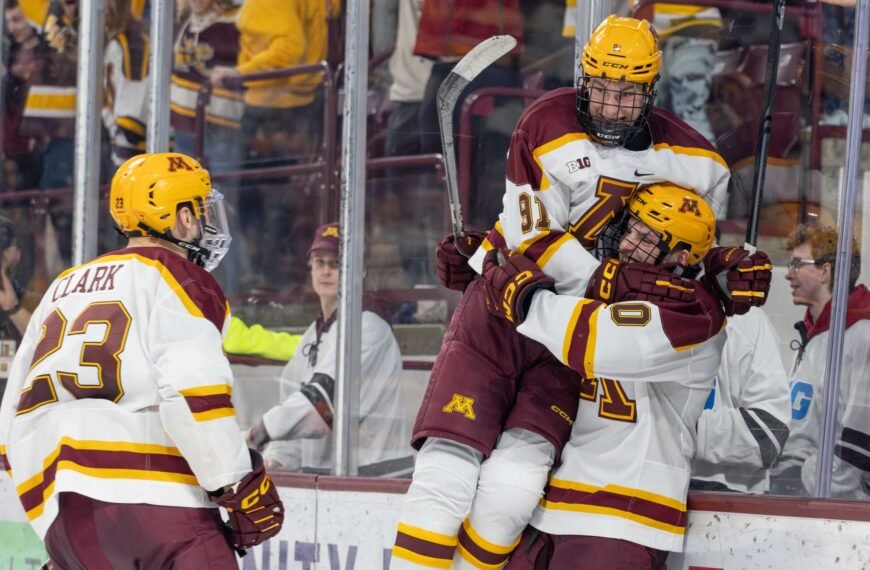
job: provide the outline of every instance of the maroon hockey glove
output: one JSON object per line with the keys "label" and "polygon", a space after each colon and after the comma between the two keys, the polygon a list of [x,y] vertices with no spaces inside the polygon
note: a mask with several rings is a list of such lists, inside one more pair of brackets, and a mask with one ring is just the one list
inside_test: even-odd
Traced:
{"label": "maroon hockey glove", "polygon": [[761,306],[765,303],[770,288],[772,265],[767,255],[761,251],[751,253],[740,247],[715,247],[708,252],[703,261],[704,273],[702,279],[713,291],[723,306],[726,316],[745,314],[753,306]]}
{"label": "maroon hockey glove", "polygon": [[242,549],[249,548],[265,541],[278,533],[283,523],[284,515],[284,508],[276,487],[266,473],[260,453],[249,449],[253,470],[230,489],[217,496],[213,493],[209,493],[213,502],[226,509],[229,515],[230,538],[234,547]]}
{"label": "maroon hockey glove", "polygon": [[486,233],[470,230],[459,241],[455,240],[452,233],[445,236],[439,243],[436,249],[436,267],[439,280],[444,287],[461,292],[465,290],[470,282],[478,275],[468,263],[468,258],[475,252],[486,237]]}
{"label": "maroon hockey glove", "polygon": [[521,254],[509,254],[503,251],[490,250],[484,260],[484,286],[489,310],[519,326],[524,320],[535,291],[542,289],[555,291],[555,281],[540,270],[535,262]]}
{"label": "maroon hockey glove", "polygon": [[676,276],[673,272],[673,264],[661,265],[654,265],[643,263],[625,263],[611,258],[604,260],[593,274],[586,291],[585,298],[599,300],[609,304],[621,301],[648,301],[654,303],[665,301],[695,302],[695,281]]}

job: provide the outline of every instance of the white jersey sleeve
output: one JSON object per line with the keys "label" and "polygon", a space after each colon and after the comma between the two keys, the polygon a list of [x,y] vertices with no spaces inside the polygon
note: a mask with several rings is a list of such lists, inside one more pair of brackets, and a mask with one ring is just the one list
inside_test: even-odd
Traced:
{"label": "white jersey sleeve", "polygon": [[561,362],[578,371],[587,378],[617,378],[622,381],[689,382],[693,379],[707,383],[719,365],[719,350],[709,350],[708,341],[718,344],[724,343],[724,334],[720,334],[724,319],[719,310],[693,314],[682,310],[687,303],[674,303],[666,309],[646,302],[624,302],[605,305],[600,302],[542,291],[534,295],[527,318],[517,329],[520,333],[546,346]]}
{"label": "white jersey sleeve", "polygon": [[727,338],[714,390],[708,405],[698,420],[698,438],[695,458],[714,464],[740,466],[759,469],[769,468],[778,457],[789,434],[788,424],[791,412],[787,376],[779,355],[777,334],[770,320],[760,308],[753,308],[746,314],[729,318],[726,330]]}
{"label": "white jersey sleeve", "polygon": [[[870,338],[870,318],[858,321],[847,328],[844,341],[843,360],[840,378],[838,417],[836,424],[838,431],[835,444],[831,486],[831,492],[833,497],[867,499],[870,495],[870,353],[867,349]],[[812,494],[816,488],[817,447],[812,452],[802,466],[802,480],[807,491]],[[818,348],[825,351],[827,342]],[[823,407],[819,418],[824,414]]]}
{"label": "white jersey sleeve", "polygon": [[[523,131],[516,131],[513,136],[509,150],[503,209],[496,230],[504,240],[504,247],[526,255],[535,261],[542,270],[556,280],[556,287],[562,293],[580,296],[585,290],[589,279],[599,263],[570,232],[572,209],[572,188],[548,172],[535,153],[540,154],[542,149],[535,149]],[[488,240],[469,262],[480,273],[485,250],[502,245]],[[552,148],[559,140],[550,145],[545,145],[543,151]]]}
{"label": "white jersey sleeve", "polygon": [[[282,383],[293,387],[285,400],[264,414],[263,421],[270,438],[277,440],[312,438],[321,438],[331,433],[331,423],[327,423],[322,414],[326,414],[329,419],[333,413],[332,388],[329,384],[335,378],[335,349],[329,330],[318,337],[316,321],[307,328],[293,356],[282,373]],[[308,396],[316,398],[322,405],[319,411]],[[314,356],[309,359],[310,351],[314,351]]]}

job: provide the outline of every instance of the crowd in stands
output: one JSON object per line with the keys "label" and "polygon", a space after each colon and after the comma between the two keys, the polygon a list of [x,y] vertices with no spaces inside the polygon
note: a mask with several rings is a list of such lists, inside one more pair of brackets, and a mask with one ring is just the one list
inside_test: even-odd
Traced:
{"label": "crowd in stands", "polygon": [[[254,183],[226,174],[241,170],[312,165],[324,161],[326,128],[340,129],[340,121],[327,122],[330,84],[325,73],[338,77],[344,7],[340,0],[176,0],[170,99],[173,149],[203,160],[226,196],[234,243],[217,277],[230,297],[256,289],[310,292],[309,274],[299,269],[309,260],[308,240],[320,223],[311,204],[325,203],[323,177],[306,171],[261,176]],[[822,16],[840,24],[824,27],[825,38],[812,38],[796,19],[787,19],[783,50],[789,56],[780,69],[764,205],[768,232],[787,240],[791,255],[787,277],[794,291],[812,280],[814,297],[794,295],[794,304],[808,306],[793,372],[767,350],[764,363],[743,359],[735,344],[777,346],[776,333],[760,309],[728,324],[734,354],[728,354],[700,423],[694,488],[750,492],[776,491],[801,494],[813,491],[818,430],[805,420],[821,421],[818,397],[809,409],[795,408],[808,391],[822,391],[818,351],[828,327],[836,233],[800,226],[797,205],[802,153],[801,130],[808,124],[808,42],[820,41],[826,46],[821,123],[843,124],[853,8],[826,4]],[[373,13],[389,16],[372,22],[372,55],[389,54],[372,73],[369,116],[368,158],[441,154],[436,92],[457,61],[481,40],[496,34],[512,34],[518,46],[468,84],[462,97],[486,87],[525,89],[529,93],[573,84],[573,28],[555,16],[572,16],[572,0],[381,0]],[[755,21],[726,8],[657,4],[650,16],[660,36],[664,61],[656,103],[686,121],[714,145],[732,170],[728,205],[718,216],[741,220],[748,210],[764,75],[766,18]],[[2,192],[72,187],[80,0],[5,0]],[[433,248],[447,228],[443,185],[435,169],[409,171],[387,168],[386,182],[371,191],[377,202],[368,214],[369,252],[385,251],[393,266],[371,256],[368,277],[392,287],[436,286]],[[117,166],[147,148],[149,55],[156,40],[148,36],[152,5],[146,0],[106,0],[104,36],[102,181],[106,182]],[[0,218],[0,302],[0,337],[20,339],[25,293],[15,275],[38,293],[70,260],[71,213],[68,199],[2,204],[10,219]],[[531,99],[500,94],[471,112],[468,227],[489,228],[501,210],[507,149],[517,117]],[[870,449],[861,437],[866,406],[852,407],[862,389],[856,382],[841,385],[841,412],[847,424],[840,435],[835,490],[848,497],[867,497],[869,479],[848,465],[870,465]],[[849,326],[855,339],[866,330],[866,287],[850,282]],[[275,355],[250,346],[252,331],[236,320],[230,339],[239,352]],[[775,388],[761,394],[743,392],[735,379],[756,374]],[[720,435],[741,421],[742,451],[729,455]],[[204,85],[211,87],[202,132],[196,133],[197,101]],[[284,337],[281,358],[301,362],[299,338]],[[866,380],[866,357],[854,353],[856,375]],[[328,71],[280,72],[328,61]],[[413,321],[406,306],[393,320]],[[246,81],[245,76],[271,72],[275,76]],[[326,452],[318,447],[318,466],[324,469]],[[459,130],[462,105],[454,111],[454,126]],[[0,368],[7,348],[0,339]]]}

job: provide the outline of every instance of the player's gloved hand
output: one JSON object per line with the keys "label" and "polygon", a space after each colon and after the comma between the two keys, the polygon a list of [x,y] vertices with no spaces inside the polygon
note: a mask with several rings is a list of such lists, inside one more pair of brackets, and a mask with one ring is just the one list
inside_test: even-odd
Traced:
{"label": "player's gloved hand", "polygon": [[477,275],[475,271],[468,263],[468,258],[475,252],[486,237],[485,233],[469,229],[460,240],[455,240],[452,233],[443,237],[436,248],[436,267],[439,280],[442,286],[462,293]]}
{"label": "player's gloved hand", "polygon": [[521,254],[513,254],[495,249],[488,252],[484,260],[483,271],[484,286],[489,310],[499,316],[507,319],[516,325],[521,324],[525,318],[534,292],[543,289],[555,291],[555,281],[541,271],[535,262]]}
{"label": "player's gloved hand", "polygon": [[772,265],[767,255],[761,251],[751,253],[741,247],[714,247],[708,252],[703,261],[704,273],[702,279],[713,291],[723,306],[726,316],[745,314],[753,306],[761,306],[766,302],[772,275]]}
{"label": "player's gloved hand", "polygon": [[234,547],[242,549],[249,548],[265,541],[278,533],[284,521],[284,507],[275,486],[265,471],[262,458],[256,450],[249,450],[254,470],[230,488],[218,493],[209,493],[212,501],[226,509],[229,515],[230,538]]}
{"label": "player's gloved hand", "polygon": [[695,282],[681,277],[673,273],[674,264],[653,265],[644,263],[626,263],[607,257],[592,275],[585,294],[585,298],[611,303],[636,300],[655,303],[664,301],[695,302]]}

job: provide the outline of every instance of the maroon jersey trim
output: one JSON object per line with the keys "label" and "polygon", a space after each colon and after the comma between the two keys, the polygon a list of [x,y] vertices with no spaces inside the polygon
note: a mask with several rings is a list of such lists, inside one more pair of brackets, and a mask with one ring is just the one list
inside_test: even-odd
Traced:
{"label": "maroon jersey trim", "polygon": [[57,470],[62,469],[76,471],[92,477],[166,481],[197,486],[198,482],[187,462],[176,449],[162,446],[127,442],[89,442],[63,438],[57,448],[46,460],[47,466],[43,471],[17,487],[17,491],[28,518],[33,519],[41,514],[45,501],[52,493]]}
{"label": "maroon jersey trim", "polygon": [[142,247],[140,248],[130,248],[113,252],[97,258],[94,262],[100,262],[104,257],[129,255],[155,261],[165,270],[173,280],[177,282],[181,290],[175,290],[182,299],[182,303],[186,301],[184,295],[201,314],[205,318],[214,324],[218,331],[222,331],[224,322],[228,314],[229,306],[220,287],[212,275],[200,267],[180,256],[164,248],[158,247]]}
{"label": "maroon jersey trim", "polygon": [[544,508],[559,510],[575,510],[601,513],[601,508],[606,510],[605,514],[611,514],[624,517],[644,525],[677,534],[684,534],[687,520],[685,505],[680,509],[636,496],[599,489],[592,492],[555,487],[548,483],[543,501]]}

